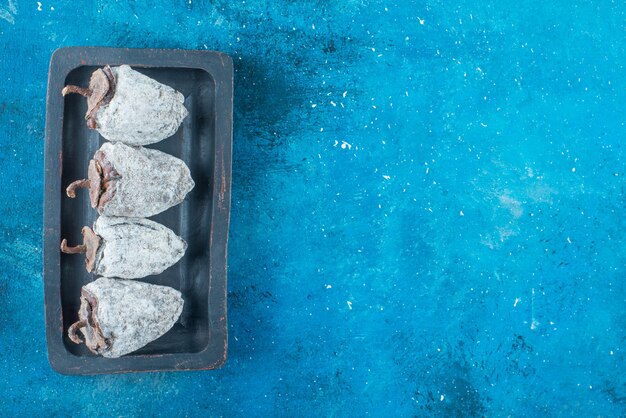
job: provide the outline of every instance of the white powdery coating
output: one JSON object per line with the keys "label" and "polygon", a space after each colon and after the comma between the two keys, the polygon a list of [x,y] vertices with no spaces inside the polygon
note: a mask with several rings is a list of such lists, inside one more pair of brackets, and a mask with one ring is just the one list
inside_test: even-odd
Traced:
{"label": "white powdery coating", "polygon": [[100,149],[104,153],[115,169],[121,176],[120,180],[116,182],[116,190],[114,195],[99,214],[109,216],[150,217],[182,202],[188,192],[193,189],[194,183],[188,167],[182,160],[160,151],[141,147],[132,147],[119,143],[104,143]]}
{"label": "white powdery coating", "polygon": [[118,217],[109,217],[101,216],[95,221],[93,231],[102,238],[100,250],[98,250],[94,273],[106,277],[116,277],[128,279],[142,278],[151,275],[159,274],[182,258],[187,248],[187,243],[168,228],[156,222],[147,219]]}
{"label": "white powdery coating", "polygon": [[173,135],[178,129],[183,119],[189,114],[183,103],[185,98],[181,93],[142,74],[132,69],[127,65],[111,68],[116,80],[115,92],[111,101],[97,111],[96,116],[97,129],[103,137],[110,141],[122,142],[131,145],[144,145],[158,142]]}
{"label": "white powdery coating", "polygon": [[180,292],[170,287],[125,280],[100,278],[84,286],[86,290],[92,294],[97,299],[97,310],[95,314],[104,337],[112,343],[109,349],[101,353],[104,357],[115,358],[135,351],[163,335],[176,323],[182,311],[184,303]]}

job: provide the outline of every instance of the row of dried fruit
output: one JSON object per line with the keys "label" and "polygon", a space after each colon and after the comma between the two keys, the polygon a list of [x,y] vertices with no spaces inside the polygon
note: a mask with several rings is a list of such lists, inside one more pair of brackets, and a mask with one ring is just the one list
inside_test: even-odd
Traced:
{"label": "row of dried fruit", "polygon": [[60,250],[66,254],[86,253],[86,270],[102,277],[82,287],[78,320],[68,330],[69,339],[78,344],[84,343],[94,354],[115,358],[135,351],[166,333],[177,321],[182,311],[184,302],[179,291],[169,287],[129,280],[159,274],[180,260],[187,248],[187,243],[168,228],[156,222],[146,219],[182,202],[194,185],[189,169],[183,161],[163,152],[142,147],[162,140],[174,134],[188,113],[183,104],[185,98],[181,93],[138,72],[125,65],[117,67],[105,66],[92,74],[88,88],[65,86],[62,94],[77,93],[87,97],[88,110],[85,117],[89,128],[95,129],[107,140],[95,154],[88,167],[88,178],[73,182],[67,188],[67,195],[74,199],[77,188],[88,188],[92,207],[101,215],[91,228],[83,227],[83,244],[70,248],[64,238]]}

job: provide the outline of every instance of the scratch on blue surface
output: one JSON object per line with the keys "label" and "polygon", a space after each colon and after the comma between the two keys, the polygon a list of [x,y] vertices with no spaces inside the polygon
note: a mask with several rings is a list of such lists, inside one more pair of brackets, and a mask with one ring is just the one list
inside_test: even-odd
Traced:
{"label": "scratch on blue surface", "polygon": [[6,21],[11,24],[15,24],[15,16],[17,13],[17,8],[13,0],[8,0],[7,3],[6,8],[1,6],[0,11],[0,19],[2,19]]}
{"label": "scratch on blue surface", "polygon": [[[260,2],[194,1],[136,2],[43,2],[39,12],[37,2],[0,4],[0,92],[0,160],[3,176],[0,258],[0,413],[5,416],[38,412],[43,407],[59,415],[172,416],[342,416],[507,416],[621,416],[626,414],[624,281],[626,266],[624,164],[624,3],[615,2],[531,3],[410,1]],[[70,45],[210,49],[228,52],[235,61],[235,106],[232,225],[229,252],[229,361],[219,371],[66,378],[54,373],[47,364],[44,332],[41,251],[44,117],[48,59],[55,48]]]}

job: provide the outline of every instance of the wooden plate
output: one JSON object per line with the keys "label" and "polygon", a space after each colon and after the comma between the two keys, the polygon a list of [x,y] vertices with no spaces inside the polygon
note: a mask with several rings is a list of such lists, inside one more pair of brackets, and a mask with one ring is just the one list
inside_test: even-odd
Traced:
{"label": "wooden plate", "polygon": [[[233,88],[233,68],[231,58],[221,52],[205,51],[71,47],[55,50],[50,63],[47,100],[45,162],[44,225],[44,288],[48,357],[53,368],[62,374],[89,374],[152,371],[209,369],[221,366],[226,361],[227,347],[226,289],[228,232],[230,209]],[[73,244],[81,241],[81,227],[91,226],[97,217],[97,212],[91,208],[87,191],[79,191],[75,200],[65,196],[65,188],[74,180],[86,177],[88,162],[104,140],[96,131],[87,128],[84,117],[87,107],[86,100],[78,95],[61,96],[61,89],[67,84],[87,86],[92,71],[107,64],[113,66],[125,64],[183,93],[189,114],[175,135],[149,147],[161,150],[182,159],[189,166],[195,185],[183,203],[151,218],[170,228],[188,242],[188,249],[182,260],[161,274],[140,279],[145,282],[170,286],[181,291],[186,304],[178,323],[166,334],[138,351],[116,359],[107,359],[93,355],[85,346],[72,343],[67,336],[67,329],[77,318],[81,287],[97,278],[85,270],[83,256],[60,254],[59,245],[63,237]]]}

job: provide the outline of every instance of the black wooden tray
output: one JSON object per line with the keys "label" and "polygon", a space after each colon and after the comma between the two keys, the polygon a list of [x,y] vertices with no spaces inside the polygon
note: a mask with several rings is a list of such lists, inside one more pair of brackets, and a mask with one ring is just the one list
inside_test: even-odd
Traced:
{"label": "black wooden tray", "polygon": [[[72,47],[55,50],[50,62],[47,101],[45,158],[44,227],[44,285],[47,340],[49,361],[54,369],[64,374],[87,374],[177,370],[210,369],[221,366],[226,361],[227,345],[226,296],[227,246],[230,206],[232,132],[233,70],[231,57],[219,52],[205,51]],[[97,212],[90,207],[88,193],[79,191],[76,199],[66,198],[65,189],[71,181],[86,177],[88,161],[104,141],[96,131],[88,129],[85,122],[86,100],[78,95],[61,96],[61,90],[65,84],[88,85],[90,74],[97,68],[106,65],[128,64],[135,69],[182,92],[189,115],[175,135],[159,143],[148,146],[184,159],[196,184],[183,203],[151,218],[169,227],[188,241],[188,249],[181,261],[161,274],[141,279],[146,282],[170,286],[181,291],[185,302],[184,310],[179,320],[168,333],[136,352],[117,359],[108,359],[92,355],[85,346],[72,343],[67,336],[67,329],[77,318],[81,286],[97,278],[85,270],[83,256],[61,254],[58,247],[63,237],[72,243],[81,242],[81,228],[85,225],[91,226],[97,217]]]}

